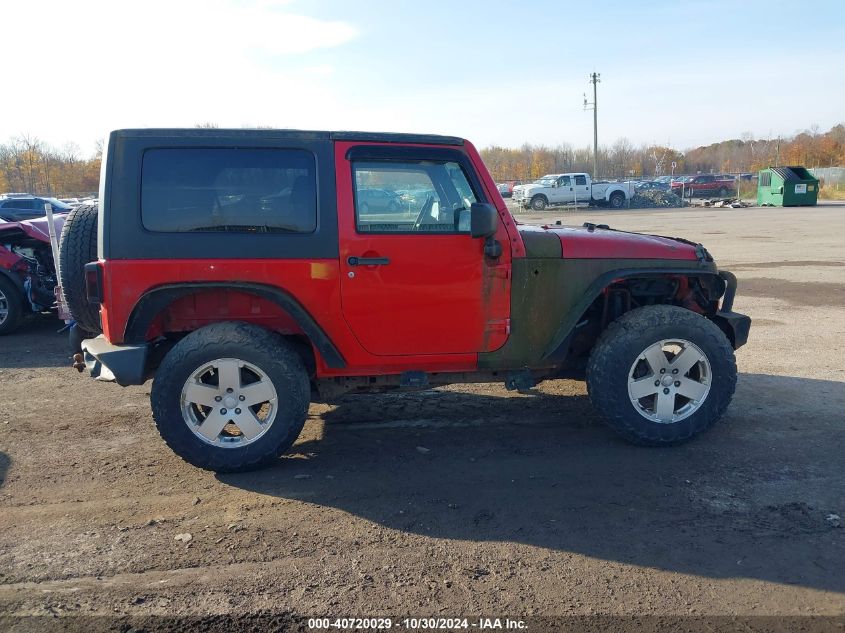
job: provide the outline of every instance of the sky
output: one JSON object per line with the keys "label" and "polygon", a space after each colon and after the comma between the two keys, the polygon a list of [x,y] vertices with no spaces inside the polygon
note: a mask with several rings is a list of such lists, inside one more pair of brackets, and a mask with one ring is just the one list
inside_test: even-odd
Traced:
{"label": "sky", "polygon": [[787,136],[816,125],[823,131],[845,120],[845,1],[818,0],[810,4],[776,0],[686,1],[440,0],[350,2],[338,0],[3,0],[0,8],[5,62],[1,70],[6,93],[0,101],[0,142],[25,133],[58,147],[75,142],[86,154],[112,129],[135,127],[187,127],[209,122],[221,126],[421,132],[455,135],[470,139],[476,146],[567,143],[582,148],[592,144],[592,112],[584,111],[584,92],[590,96],[589,73],[598,71],[599,143],[609,145],[623,137],[634,144],[659,143],[681,150],[751,133],[755,138]]}

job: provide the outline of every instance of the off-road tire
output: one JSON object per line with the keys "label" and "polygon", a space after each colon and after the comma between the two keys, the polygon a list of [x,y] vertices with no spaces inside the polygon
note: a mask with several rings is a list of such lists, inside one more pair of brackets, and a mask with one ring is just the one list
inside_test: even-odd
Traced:
{"label": "off-road tire", "polygon": [[[198,467],[217,472],[238,472],[256,469],[268,465],[292,445],[303,428],[310,400],[310,383],[302,357],[279,335],[261,327],[241,322],[221,322],[204,327],[189,334],[173,347],[163,360],[156,373],[151,392],[151,406],[156,426],[161,436],[170,448],[185,461]],[[218,447],[204,442],[191,431],[184,419],[181,408],[182,389],[191,374],[204,364],[219,358],[238,358],[259,367],[270,378],[278,395],[278,410],[270,428],[253,442],[241,447]]]}
{"label": "off-road tire", "polygon": [[530,204],[530,208],[536,211],[541,211],[545,209],[548,205],[548,201],[545,196],[541,195],[536,195],[531,198]]}
{"label": "off-road tire", "polygon": [[[600,337],[590,355],[586,373],[588,393],[592,403],[603,416],[609,426],[627,440],[637,445],[658,446],[679,444],[691,439],[711,427],[722,415],[731,401],[736,386],[736,367],[733,349],[723,332],[712,322],[700,315],[681,307],[661,305],[644,307],[630,311],[609,325]],[[637,411],[628,395],[628,376],[631,367],[639,355],[651,345],[659,341],[674,338],[685,339],[698,347],[706,356],[712,371],[710,391],[697,410],[687,418],[671,423],[660,423],[649,420]]]}
{"label": "off-road tire", "polygon": [[616,209],[620,209],[624,207],[625,201],[625,195],[620,192],[616,192],[611,195],[609,199],[609,203],[610,207]]}
{"label": "off-road tire", "polygon": [[89,304],[86,293],[84,266],[88,263],[97,260],[98,207],[94,205],[82,205],[72,210],[66,218],[62,230],[59,243],[59,276],[64,300],[74,320],[82,329],[95,335],[101,332],[98,306]]}
{"label": "off-road tire", "polygon": [[0,276],[0,292],[5,300],[8,310],[5,318],[0,324],[0,335],[5,335],[11,333],[18,327],[23,316],[23,302],[24,298],[19,288],[15,286],[13,282],[4,276]]}

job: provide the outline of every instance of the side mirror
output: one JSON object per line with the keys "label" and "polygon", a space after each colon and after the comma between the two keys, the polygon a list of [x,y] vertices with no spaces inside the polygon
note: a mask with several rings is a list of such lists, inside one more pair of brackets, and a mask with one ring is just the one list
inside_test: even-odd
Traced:
{"label": "side mirror", "polygon": [[487,238],[492,237],[496,233],[498,225],[498,212],[492,204],[475,202],[471,204],[470,219],[470,233],[472,238]]}

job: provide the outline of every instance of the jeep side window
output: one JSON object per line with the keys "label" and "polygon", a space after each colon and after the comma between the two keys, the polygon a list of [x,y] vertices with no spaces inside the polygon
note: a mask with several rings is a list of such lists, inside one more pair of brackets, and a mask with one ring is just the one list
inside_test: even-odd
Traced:
{"label": "jeep side window", "polygon": [[586,177],[583,175],[577,175],[579,176],[575,176],[575,184],[578,185],[586,185]]}
{"label": "jeep side window", "polygon": [[478,200],[461,166],[454,162],[408,161],[353,161],[356,226],[359,232],[384,233],[465,233],[469,231],[468,212],[472,203]]}
{"label": "jeep side window", "polygon": [[561,187],[569,187],[570,185],[570,177],[568,176],[563,176],[559,179],[559,183],[558,186]]}
{"label": "jeep side window", "polygon": [[310,152],[296,149],[163,148],[148,150],[144,153],[141,178],[141,217],[145,229],[157,232],[207,232],[211,231],[312,233],[317,229],[316,171],[314,156]]}

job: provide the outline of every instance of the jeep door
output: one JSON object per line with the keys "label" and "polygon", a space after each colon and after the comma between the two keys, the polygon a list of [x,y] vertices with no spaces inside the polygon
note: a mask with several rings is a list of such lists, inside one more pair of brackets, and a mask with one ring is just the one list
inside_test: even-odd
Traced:
{"label": "jeep door", "polygon": [[[484,240],[470,237],[470,204],[487,198],[468,158],[459,149],[434,147],[398,147],[336,143],[342,312],[347,324],[363,348],[371,354],[382,356],[436,354],[461,354],[495,350],[507,340],[510,284],[509,274],[497,274],[496,268],[509,268],[510,254],[506,242],[503,256],[492,263],[484,255]],[[360,201],[360,191],[376,188],[391,191],[414,191],[414,195],[405,197],[399,210],[376,210]]]}

